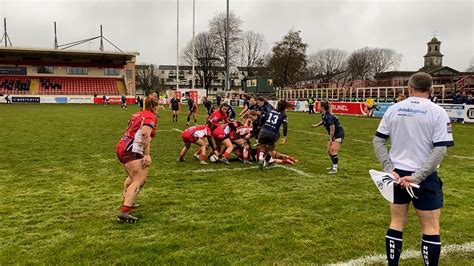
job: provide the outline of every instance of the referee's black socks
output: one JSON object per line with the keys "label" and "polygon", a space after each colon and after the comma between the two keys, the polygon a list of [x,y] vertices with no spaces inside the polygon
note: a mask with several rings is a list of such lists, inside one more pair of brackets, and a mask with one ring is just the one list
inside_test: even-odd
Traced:
{"label": "referee's black socks", "polygon": [[422,241],[421,249],[424,263],[425,265],[436,266],[438,265],[441,250],[441,246],[440,235],[427,235],[423,234]]}
{"label": "referee's black socks", "polygon": [[403,232],[388,228],[385,239],[386,245],[386,253],[388,264],[390,266],[394,265],[398,265],[399,258],[402,250],[403,236]]}

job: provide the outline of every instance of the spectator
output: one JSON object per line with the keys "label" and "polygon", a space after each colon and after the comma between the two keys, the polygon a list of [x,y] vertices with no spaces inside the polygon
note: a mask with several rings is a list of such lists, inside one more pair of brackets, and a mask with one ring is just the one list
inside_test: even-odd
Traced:
{"label": "spectator", "polygon": [[474,105],[474,98],[471,92],[469,95],[468,93],[466,104],[470,105]]}
{"label": "spectator", "polygon": [[455,94],[453,98],[453,104],[460,104],[461,102],[461,97],[459,92]]}
{"label": "spectator", "polygon": [[6,94],[5,99],[7,104],[11,104],[12,103],[9,97],[9,94]]}
{"label": "spectator", "polygon": [[404,94],[400,93],[396,99],[396,101],[395,99],[396,103],[398,103],[406,99],[406,96]]}
{"label": "spectator", "polygon": [[433,90],[432,90],[429,97],[430,101],[434,102],[432,103],[437,103],[437,96]]}

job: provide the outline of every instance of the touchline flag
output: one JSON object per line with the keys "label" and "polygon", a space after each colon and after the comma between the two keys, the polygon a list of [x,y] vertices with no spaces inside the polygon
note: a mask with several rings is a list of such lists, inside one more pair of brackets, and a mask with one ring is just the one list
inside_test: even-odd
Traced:
{"label": "touchline flag", "polygon": [[[384,198],[388,201],[392,203],[394,203],[394,186],[398,184],[394,177],[394,176],[389,173],[382,172],[371,169],[369,172],[370,176]],[[413,192],[410,187],[410,189],[406,189],[410,195],[410,196],[415,197],[415,196]],[[419,185],[411,183],[411,187],[419,188]]]}
{"label": "touchline flag", "polygon": [[391,174],[383,172],[381,172],[371,169],[369,172],[370,176],[382,195],[385,199],[392,203],[394,202],[394,186],[396,182],[394,178]]}

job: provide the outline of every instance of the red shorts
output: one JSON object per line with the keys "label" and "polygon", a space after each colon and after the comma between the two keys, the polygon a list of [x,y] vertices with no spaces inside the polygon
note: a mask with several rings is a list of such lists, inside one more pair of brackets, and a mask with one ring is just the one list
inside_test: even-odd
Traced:
{"label": "red shorts", "polygon": [[194,143],[198,140],[192,135],[192,133],[185,131],[184,131],[182,135],[182,138],[183,142]]}
{"label": "red shorts", "polygon": [[119,160],[122,164],[125,164],[131,161],[136,160],[143,158],[143,155],[131,151],[131,148],[129,148],[129,151],[127,151],[127,147],[131,147],[129,146],[133,144],[131,140],[124,140],[122,139],[117,143],[116,148],[116,153]]}
{"label": "red shorts", "polygon": [[229,137],[225,134],[224,130],[220,130],[220,128],[218,128],[214,130],[212,134],[214,139],[215,139],[215,140],[220,142],[224,140]]}

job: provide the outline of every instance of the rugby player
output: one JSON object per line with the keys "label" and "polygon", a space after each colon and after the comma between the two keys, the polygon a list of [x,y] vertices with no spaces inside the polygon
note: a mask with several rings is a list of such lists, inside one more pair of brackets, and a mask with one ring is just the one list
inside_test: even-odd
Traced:
{"label": "rugby player", "polygon": [[176,94],[170,101],[170,108],[172,112],[172,118],[173,122],[178,122],[178,116],[180,101],[177,97]]}
{"label": "rugby player", "polygon": [[210,115],[214,112],[214,106],[212,102],[213,101],[208,100],[207,97],[203,96],[202,98],[202,102],[205,107],[207,111],[206,114],[206,120],[209,119]]}
{"label": "rugby player", "polygon": [[[222,162],[229,164],[228,157],[232,152],[234,148],[234,143],[239,146],[243,146],[244,143],[246,143],[246,140],[240,138],[236,138],[235,135],[238,127],[242,125],[237,122],[229,122],[231,123],[224,124],[217,127],[212,133],[213,137],[216,142],[216,149],[219,153],[221,163]],[[222,152],[220,147],[221,147],[222,143],[226,149]]]}
{"label": "rugby player", "polygon": [[189,111],[187,117],[187,124],[185,125],[189,126],[190,117],[193,116],[194,122],[196,125],[197,123],[197,118],[196,120],[197,112],[197,103],[195,103],[192,99],[188,93],[186,96],[186,97],[189,108]]}
{"label": "rugby player", "polygon": [[268,164],[268,163],[272,158],[271,156],[275,148],[275,144],[279,137],[279,129],[283,123],[283,138],[280,140],[283,145],[286,141],[288,122],[287,116],[285,110],[289,108],[290,104],[284,100],[280,100],[277,105],[277,108],[266,113],[262,120],[260,121],[264,121],[259,133],[258,137],[259,149],[259,165],[261,169],[265,168]]}
{"label": "rugby player", "polygon": [[128,122],[128,126],[125,133],[116,146],[116,153],[119,160],[123,165],[128,175],[124,183],[124,197],[123,204],[117,219],[131,223],[137,222],[138,218],[131,215],[132,208],[136,198],[140,190],[143,186],[146,180],[149,167],[151,164],[150,150],[151,140],[155,137],[157,122],[156,114],[158,106],[158,100],[147,98],[145,101],[145,109],[132,115]]}
{"label": "rugby player", "polygon": [[218,110],[214,111],[212,114],[209,118],[207,122],[208,127],[211,129],[211,132],[221,124],[221,122],[228,123],[230,122],[227,116],[228,106],[226,103],[224,103],[220,105]]}
{"label": "rugby player", "polygon": [[214,148],[212,140],[211,132],[209,127],[205,125],[196,125],[198,126],[193,126],[185,130],[182,134],[182,139],[185,145],[182,150],[179,156],[178,161],[182,162],[186,153],[192,145],[190,144],[195,144],[201,146],[195,154],[195,158],[198,152],[200,163],[204,165],[207,164],[206,159],[206,146],[207,148],[206,139],[213,152]]}
{"label": "rugby player", "polygon": [[250,103],[250,97],[247,95],[246,94],[244,99],[243,106],[243,110],[239,113],[239,117],[241,117],[241,118],[249,111]]}
{"label": "rugby player", "polygon": [[345,135],[344,130],[338,119],[335,115],[330,112],[330,105],[328,101],[324,101],[320,103],[320,108],[319,110],[322,116],[322,121],[316,125],[312,125],[312,127],[318,127],[324,125],[328,133],[329,137],[327,149],[328,154],[332,162],[332,166],[327,169],[329,174],[336,174],[338,171],[338,152],[343,141]]}
{"label": "rugby player", "polygon": [[[390,203],[391,221],[385,238],[387,259],[389,265],[398,265],[399,258],[402,250],[403,232],[408,220],[409,203],[412,202],[420,222],[422,234],[421,249],[424,265],[438,265],[441,248],[439,219],[443,201],[442,183],[436,171],[437,167],[445,156],[448,147],[454,145],[450,120],[445,110],[428,99],[432,85],[432,77],[426,73],[418,72],[409,78],[408,89],[410,97],[389,107],[378,126],[373,142],[376,155],[385,172],[391,173],[400,185],[394,187],[394,203]],[[410,183],[419,184],[420,189],[412,189],[414,196],[413,199],[406,189],[410,188]],[[387,142],[390,137],[391,145],[390,152],[387,151]]]}
{"label": "rugby player", "polygon": [[127,105],[126,98],[124,95],[121,95],[121,109],[124,110],[122,109],[127,109]]}

